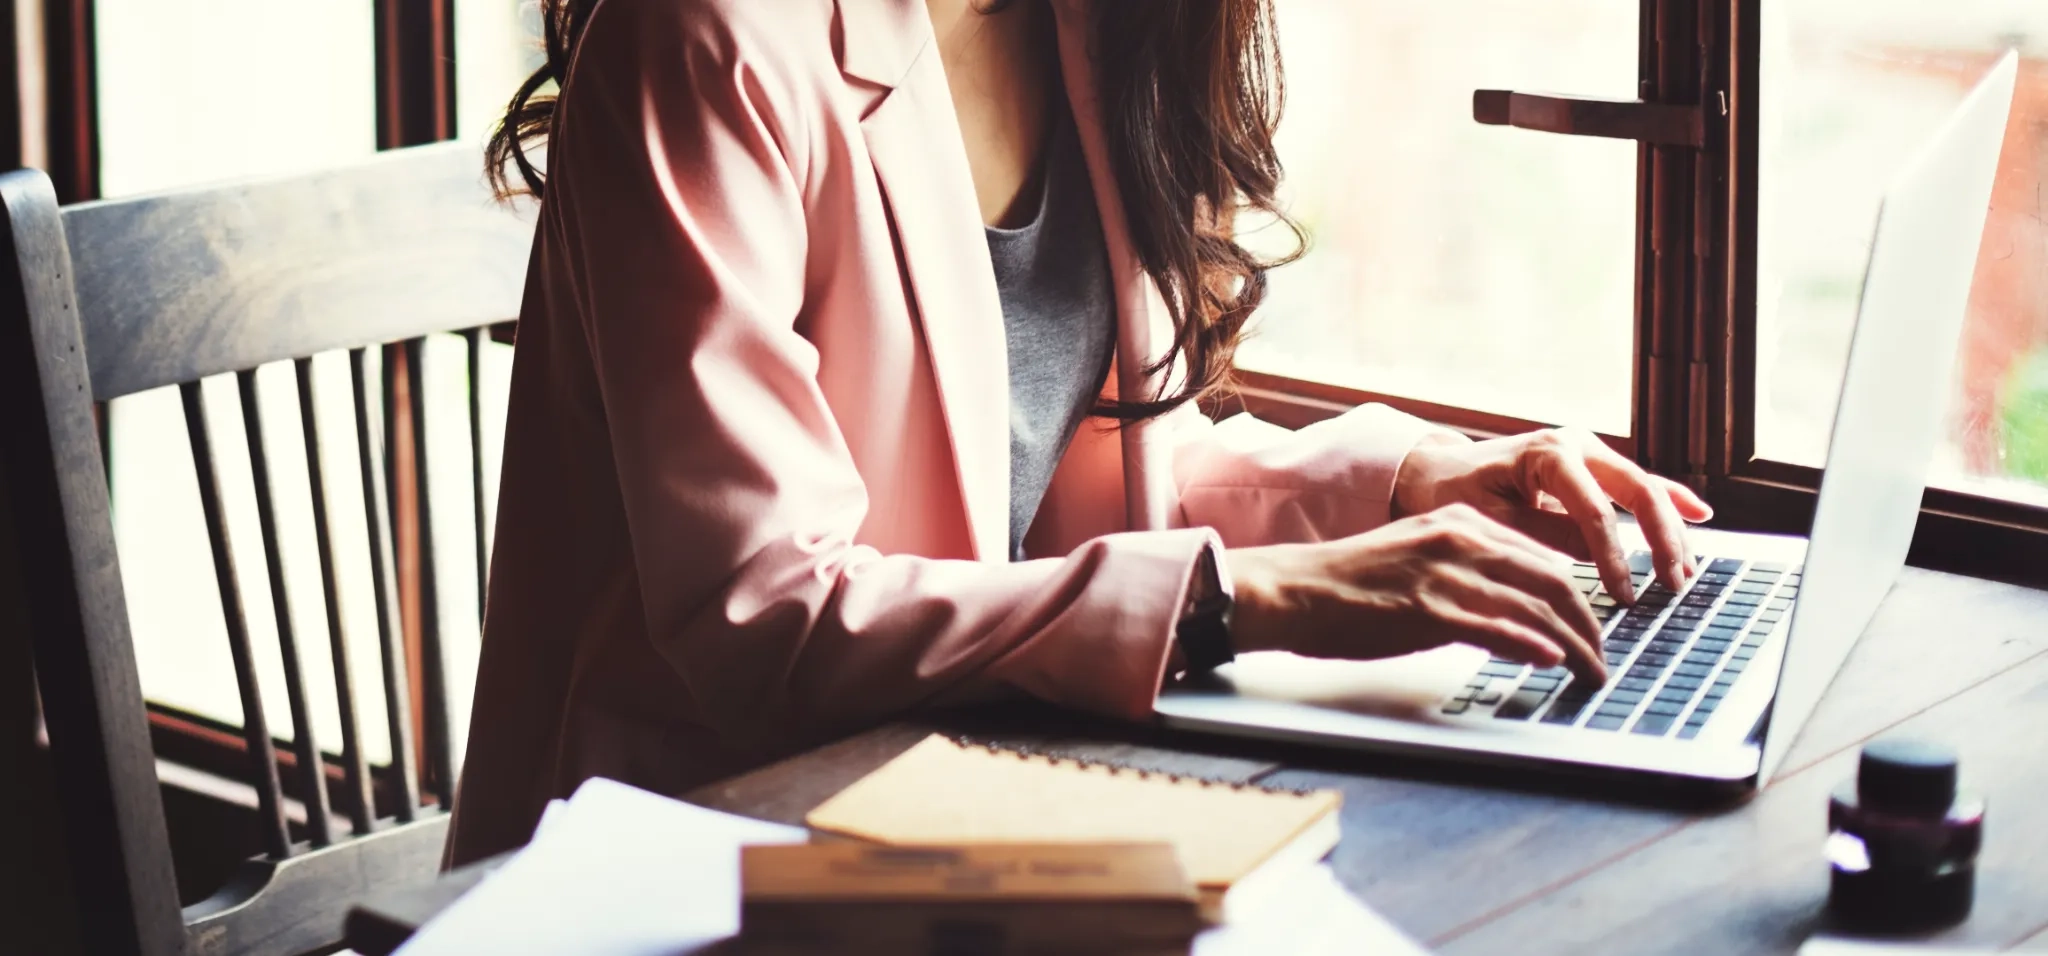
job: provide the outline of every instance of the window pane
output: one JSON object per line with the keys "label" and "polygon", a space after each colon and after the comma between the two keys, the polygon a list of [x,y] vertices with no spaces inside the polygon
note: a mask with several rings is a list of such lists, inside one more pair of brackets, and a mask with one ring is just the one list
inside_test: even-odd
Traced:
{"label": "window pane", "polygon": [[1288,207],[1313,237],[1310,255],[1273,273],[1271,295],[1240,361],[1248,368],[1619,434],[1629,433],[1634,302],[1636,146],[1626,142],[1549,135],[1477,124],[1470,115],[1474,88],[1505,88],[1633,99],[1637,85],[1638,0],[1449,0],[1278,0],[1281,44],[1288,72],[1288,106],[1279,135]]}
{"label": "window pane", "polygon": [[[95,34],[103,195],[130,195],[225,179],[311,169],[372,154],[376,141],[373,4],[351,0],[96,0]],[[118,399],[109,410],[115,527],[143,689],[150,700],[232,723],[242,719],[179,397],[169,388]],[[316,734],[325,748],[338,749],[341,739],[317,564],[303,558],[313,552],[310,501],[289,368],[266,368],[259,378],[272,464],[280,489],[278,524]],[[255,515],[255,499],[232,382],[216,379],[205,386],[222,469],[221,481],[270,726],[280,737],[293,735]],[[355,639],[352,649],[367,756],[382,761],[390,748],[382,730],[376,640],[361,636],[370,618],[358,600],[342,608]],[[322,415],[351,407],[345,375],[328,372],[317,388]],[[329,493],[344,496],[354,486],[352,471],[328,476]],[[327,424],[329,441],[353,435],[347,416]],[[342,466],[352,461],[346,446],[329,455]]]}
{"label": "window pane", "polygon": [[371,3],[262,0],[98,0],[95,6],[102,193],[112,197],[232,177],[308,168],[369,153],[375,149],[375,82]]}
{"label": "window pane", "polygon": [[2017,44],[2026,54],[1959,357],[1948,444],[1936,457],[1934,483],[1953,488],[2048,503],[2048,226],[2042,222],[2041,193],[2048,156],[2041,134],[2048,112],[2048,5],[2035,0],[1765,0],[1762,68],[1756,451],[1762,458],[1819,466],[1823,460],[1881,195],[1905,158],[1921,145],[2004,50]]}
{"label": "window pane", "polygon": [[518,87],[543,60],[539,40],[538,7],[530,0],[455,0],[456,61],[456,119],[458,139],[480,143],[501,120],[507,103]]}

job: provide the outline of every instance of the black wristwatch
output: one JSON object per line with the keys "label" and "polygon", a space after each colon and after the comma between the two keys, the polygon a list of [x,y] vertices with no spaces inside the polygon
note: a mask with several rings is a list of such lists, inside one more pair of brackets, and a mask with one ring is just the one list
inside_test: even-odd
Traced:
{"label": "black wristwatch", "polygon": [[1182,659],[1191,674],[1211,671],[1233,660],[1235,652],[1230,630],[1234,596],[1228,577],[1222,573],[1216,543],[1204,547],[1199,557],[1189,589],[1187,603],[1177,627],[1176,636]]}

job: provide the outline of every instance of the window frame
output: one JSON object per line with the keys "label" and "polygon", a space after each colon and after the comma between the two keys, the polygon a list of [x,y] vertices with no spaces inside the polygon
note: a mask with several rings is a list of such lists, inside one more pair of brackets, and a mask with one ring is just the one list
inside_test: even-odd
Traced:
{"label": "window frame", "polygon": [[[11,139],[0,138],[14,165],[40,165],[50,174],[61,202],[74,203],[99,197],[99,136],[93,0],[0,0],[8,41],[7,92],[12,94]],[[377,146],[387,149],[453,139],[455,92],[454,0],[372,0]],[[385,396],[391,473],[387,475],[396,513],[394,541],[401,619],[406,640],[414,728],[425,727],[416,485],[402,354],[386,350],[394,392]],[[166,759],[239,779],[247,761],[245,740],[212,721],[152,701],[148,715],[156,751]],[[424,747],[415,746],[423,798],[432,798],[432,760]],[[373,785],[382,804],[391,788],[388,767],[373,769]],[[34,24],[40,17],[41,35],[19,36],[16,24]],[[111,460],[105,416],[101,415],[102,451]],[[329,773],[340,772],[337,755]]]}
{"label": "window frame", "polygon": [[[1703,493],[1717,511],[1714,527],[1801,535],[1810,529],[1821,469],[1759,458],[1755,453],[1757,312],[1758,134],[1761,0],[1641,0],[1640,96],[1645,102],[1697,106],[1706,131],[1700,147],[1639,145],[1636,326],[1631,435],[1600,435],[1610,447]],[[1926,492],[1908,561],[1915,566],[2048,587],[2048,509],[1966,492],[1931,487]],[[1289,427],[1299,427],[1368,402],[1380,402],[1483,439],[1549,427],[1540,422],[1259,371],[1240,370],[1240,397],[1217,404],[1221,413],[1242,409]]]}

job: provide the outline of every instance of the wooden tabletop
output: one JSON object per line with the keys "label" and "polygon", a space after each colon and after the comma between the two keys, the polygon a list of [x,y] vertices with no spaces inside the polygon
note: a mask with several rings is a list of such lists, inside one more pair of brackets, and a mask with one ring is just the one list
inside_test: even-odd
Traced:
{"label": "wooden tabletop", "polygon": [[1952,742],[1962,753],[1964,786],[1987,794],[1990,804],[1975,909],[1968,922],[1931,938],[1951,945],[2048,950],[2048,592],[1908,568],[1809,723],[1775,783],[1735,806],[1686,806],[1671,794],[1381,756],[1236,741],[1097,722],[1033,706],[896,723],[683,796],[694,803],[782,822],[796,823],[811,808],[937,728],[1209,778],[1338,789],[1344,794],[1343,837],[1331,860],[1344,884],[1410,934],[1443,953],[1786,953],[1820,930],[1828,876],[1820,855],[1828,791],[1852,775],[1859,743],[1895,730]]}

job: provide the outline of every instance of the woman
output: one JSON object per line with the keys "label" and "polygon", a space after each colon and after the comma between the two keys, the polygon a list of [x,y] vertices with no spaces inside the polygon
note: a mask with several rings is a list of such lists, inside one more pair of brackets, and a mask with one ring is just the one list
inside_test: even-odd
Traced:
{"label": "woman", "polygon": [[[1239,209],[1273,210],[1278,82],[1268,0],[547,0],[550,64],[525,87],[488,157],[543,196],[514,373],[486,631],[451,857],[464,862],[525,841],[545,802],[596,774],[676,793],[910,709],[1018,694],[1144,720],[1163,678],[1250,649],[1369,659],[1463,641],[1511,658],[1603,677],[1595,621],[1550,548],[1597,557],[1612,588],[1627,593],[1612,503],[1636,513],[1672,586],[1688,572],[1682,525],[1709,517],[1703,502],[1574,432],[1475,443],[1377,405],[1293,433],[1240,416],[1212,426],[1196,401],[1223,391],[1242,322],[1262,298],[1266,266],[1230,238]],[[545,178],[519,152],[521,135],[548,140]],[[560,104],[529,98],[548,78],[561,80]]]}

